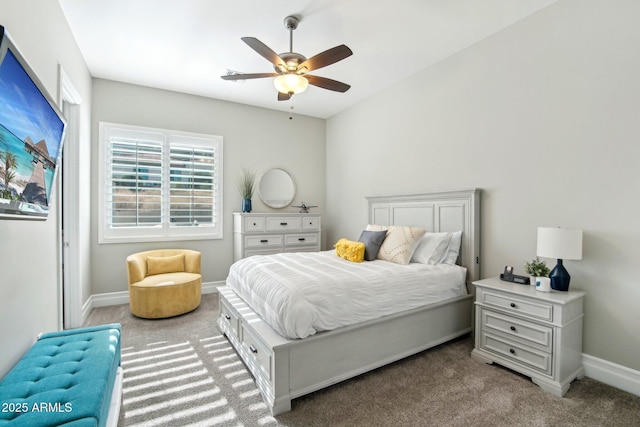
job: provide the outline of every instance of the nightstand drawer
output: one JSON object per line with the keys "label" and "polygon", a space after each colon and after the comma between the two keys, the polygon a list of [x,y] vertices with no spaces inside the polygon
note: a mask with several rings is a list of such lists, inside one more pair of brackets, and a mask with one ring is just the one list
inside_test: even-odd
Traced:
{"label": "nightstand drawer", "polygon": [[552,354],[528,348],[511,340],[505,339],[481,331],[482,337],[482,347],[486,350],[493,352],[520,365],[524,364],[545,374],[552,375]]}
{"label": "nightstand drawer", "polygon": [[479,301],[484,304],[502,309],[510,313],[516,313],[520,315],[536,319],[553,322],[553,306],[543,301],[535,301],[513,297],[508,294],[503,294],[481,291],[482,299]]}
{"label": "nightstand drawer", "polygon": [[245,236],[245,248],[249,249],[260,248],[265,248],[283,245],[283,235],[251,235],[249,236]]}
{"label": "nightstand drawer", "polygon": [[530,344],[538,345],[543,350],[552,352],[552,346],[553,328],[546,326],[540,325],[516,318],[503,315],[502,314],[481,308],[482,329],[502,333],[520,339]]}

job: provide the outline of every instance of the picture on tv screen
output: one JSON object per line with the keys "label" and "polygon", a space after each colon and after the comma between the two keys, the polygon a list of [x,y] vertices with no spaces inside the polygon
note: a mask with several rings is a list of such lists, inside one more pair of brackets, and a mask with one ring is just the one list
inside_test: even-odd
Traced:
{"label": "picture on tv screen", "polygon": [[65,131],[65,122],[44,88],[27,65],[0,26],[0,106],[0,184],[0,217],[32,219],[46,219],[49,211],[54,180]]}

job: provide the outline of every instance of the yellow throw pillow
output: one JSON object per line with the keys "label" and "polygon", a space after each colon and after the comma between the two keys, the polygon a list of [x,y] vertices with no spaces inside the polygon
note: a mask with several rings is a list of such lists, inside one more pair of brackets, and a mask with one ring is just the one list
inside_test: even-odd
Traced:
{"label": "yellow throw pillow", "polygon": [[153,275],[177,272],[185,272],[185,262],[183,253],[175,256],[157,257],[149,256],[147,259],[147,275]]}
{"label": "yellow throw pillow", "polygon": [[342,238],[337,242],[334,246],[336,250],[336,255],[349,261],[356,262],[363,262],[364,260],[365,244],[362,242],[357,242]]}

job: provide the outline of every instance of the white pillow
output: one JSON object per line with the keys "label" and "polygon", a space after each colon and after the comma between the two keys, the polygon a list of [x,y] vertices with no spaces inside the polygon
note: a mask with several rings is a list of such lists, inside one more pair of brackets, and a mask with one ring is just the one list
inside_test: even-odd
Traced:
{"label": "white pillow", "polygon": [[452,237],[453,233],[447,232],[442,233],[425,233],[425,234],[420,241],[410,261],[419,263],[432,265],[442,263],[447,255],[448,250]]}
{"label": "white pillow", "polygon": [[453,233],[449,244],[447,252],[442,262],[442,263],[451,265],[455,265],[460,252],[462,231],[458,231]]}
{"label": "white pillow", "polygon": [[395,226],[388,226],[373,225],[369,224],[366,229],[370,231],[379,231],[388,230],[387,236],[380,247],[377,258],[403,265],[408,265],[419,242],[426,232],[424,228],[417,227]]}

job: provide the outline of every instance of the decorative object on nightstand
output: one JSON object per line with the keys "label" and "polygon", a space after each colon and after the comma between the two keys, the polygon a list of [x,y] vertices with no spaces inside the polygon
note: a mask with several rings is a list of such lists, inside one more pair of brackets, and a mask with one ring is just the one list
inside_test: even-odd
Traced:
{"label": "decorative object on nightstand", "polygon": [[539,227],[537,234],[537,255],[540,257],[557,259],[557,263],[550,273],[551,289],[559,291],[569,291],[570,276],[563,264],[563,259],[574,260],[578,260],[582,259],[582,230],[548,227]]}
{"label": "decorative object on nightstand", "polygon": [[550,271],[546,264],[545,260],[541,260],[537,257],[529,262],[525,263],[524,268],[526,273],[530,274],[530,284],[536,287],[537,290],[545,292],[550,292],[549,286],[548,282],[544,280],[540,281],[540,287],[538,284],[538,278],[544,279],[548,279],[549,273]]}
{"label": "decorative object on nightstand", "polygon": [[544,390],[560,397],[564,396],[569,389],[571,381],[585,377],[582,361],[583,302],[585,293],[580,291],[548,293],[536,292],[532,287],[507,283],[496,278],[491,278],[472,282],[476,288],[475,311],[475,347],[471,354],[473,359],[487,364],[496,363],[530,377],[532,381]]}
{"label": "decorative object on nightstand", "polygon": [[251,212],[252,208],[252,202],[251,200],[253,196],[255,188],[255,174],[247,169],[243,169],[237,184],[243,199],[242,202],[242,212]]}

